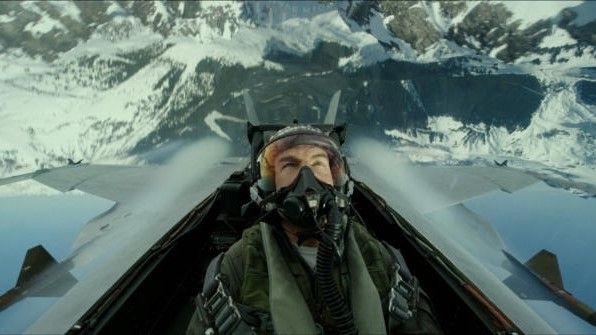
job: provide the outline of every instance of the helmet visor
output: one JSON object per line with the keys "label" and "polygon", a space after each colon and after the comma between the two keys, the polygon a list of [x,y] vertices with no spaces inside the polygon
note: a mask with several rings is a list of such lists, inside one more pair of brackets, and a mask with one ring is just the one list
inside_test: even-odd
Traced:
{"label": "helmet visor", "polygon": [[269,143],[263,148],[259,157],[261,178],[265,184],[274,189],[275,179],[275,163],[278,155],[290,149],[300,145],[306,145],[315,146],[324,150],[328,159],[334,186],[343,186],[347,180],[344,167],[344,163],[340,152],[338,144],[334,142],[331,138],[322,133],[320,134],[310,132],[306,133],[298,133],[285,136],[275,139]]}

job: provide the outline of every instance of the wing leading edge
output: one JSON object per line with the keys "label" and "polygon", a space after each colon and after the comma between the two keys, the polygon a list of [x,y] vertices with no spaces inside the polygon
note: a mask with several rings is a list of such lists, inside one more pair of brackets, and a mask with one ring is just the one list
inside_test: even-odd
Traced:
{"label": "wing leading edge", "polygon": [[[431,216],[448,209],[453,214],[458,214],[458,205],[468,199],[490,192],[498,190],[514,192],[538,181],[522,172],[505,168],[413,166],[401,161],[390,147],[368,139],[352,145],[352,152],[359,160],[349,165],[353,178],[364,183],[384,200],[386,204],[398,213],[403,220],[404,228],[416,237],[416,242],[433,249],[428,253],[449,273],[461,274],[466,283],[475,287],[510,320],[525,333],[555,334],[556,332],[544,319],[528,306],[482,263],[462,245],[457,241],[457,237],[447,234],[441,229],[447,227],[432,221]],[[487,236],[489,242],[484,245],[492,255],[501,253],[500,241]],[[471,229],[468,233],[473,235],[477,232]],[[470,217],[471,225],[475,218]],[[473,237],[472,242],[478,242]]]}
{"label": "wing leading edge", "polygon": [[514,192],[538,182],[538,179],[515,169],[499,167],[465,166],[416,166],[400,159],[395,151],[383,144],[373,140],[362,138],[349,143],[354,155],[357,159],[350,163],[352,174],[357,180],[366,177],[362,172],[364,167],[368,174],[372,174],[384,180],[391,189],[400,195],[400,201],[406,201],[420,212],[424,214],[462,203],[466,200],[494,191],[499,190],[510,193]]}
{"label": "wing leading edge", "polygon": [[[85,226],[76,239],[72,254],[63,263],[67,262],[71,273],[76,277],[77,282],[25,330],[18,332],[31,333],[64,333],[106,292],[110,289],[127,270],[158,241],[163,237],[191,210],[211,194],[235,171],[244,168],[247,162],[246,158],[236,159],[229,157],[230,145],[221,139],[205,139],[180,151],[164,166],[146,166],[136,167],[101,165],[72,165],[49,170],[41,170],[28,174],[0,180],[0,185],[27,179],[33,179],[58,190],[65,191],[76,189],[118,202],[110,210],[94,218]],[[60,263],[49,268],[59,267]]]}
{"label": "wing leading edge", "polygon": [[29,179],[32,179],[61,192],[67,192],[75,189],[107,199],[117,202],[124,202],[134,197],[145,188],[147,183],[158,175],[160,168],[151,166],[133,166],[99,165],[79,164],[81,165],[69,165],[52,169],[43,169],[30,173],[12,177],[0,179],[0,185],[4,185]]}

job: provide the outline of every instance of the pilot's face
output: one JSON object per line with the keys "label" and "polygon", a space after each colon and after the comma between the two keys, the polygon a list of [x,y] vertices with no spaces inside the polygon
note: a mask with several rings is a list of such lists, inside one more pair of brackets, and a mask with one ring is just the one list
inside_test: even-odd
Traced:
{"label": "pilot's face", "polygon": [[275,169],[275,179],[276,191],[289,185],[294,181],[302,167],[306,166],[310,167],[317,179],[322,182],[333,185],[333,180],[328,157],[326,151],[316,146],[308,145],[298,145],[279,154],[275,159],[274,165]]}

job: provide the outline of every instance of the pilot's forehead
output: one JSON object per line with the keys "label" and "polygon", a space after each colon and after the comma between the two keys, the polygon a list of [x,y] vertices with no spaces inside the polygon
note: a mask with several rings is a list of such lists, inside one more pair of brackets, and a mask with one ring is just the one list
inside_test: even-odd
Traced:
{"label": "pilot's forehead", "polygon": [[317,158],[323,158],[328,159],[328,155],[326,151],[318,146],[310,145],[299,145],[287,149],[279,153],[275,160],[278,161],[289,159],[305,160]]}

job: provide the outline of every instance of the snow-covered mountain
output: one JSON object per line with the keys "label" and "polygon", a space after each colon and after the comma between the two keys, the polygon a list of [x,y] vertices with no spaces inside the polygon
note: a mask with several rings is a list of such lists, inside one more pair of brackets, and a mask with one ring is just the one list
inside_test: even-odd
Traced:
{"label": "snow-covered mountain", "polygon": [[[576,183],[585,194],[596,194],[591,185],[596,185],[596,71],[596,3],[586,1],[444,2],[421,1],[333,2],[328,1],[252,2],[160,2],[41,2],[0,2],[0,177],[66,164],[68,158],[96,163],[136,163],[155,159],[146,153],[211,133],[236,143],[238,152],[245,152],[242,89],[250,90],[262,118],[274,121],[314,121],[323,113],[334,90],[343,89],[339,117],[353,126],[395,143],[395,148],[415,161],[449,164],[492,164],[493,160],[509,159],[510,164],[559,180]],[[20,185],[36,193],[40,188]]]}
{"label": "snow-covered mountain", "polygon": [[593,3],[578,1],[438,1],[382,1],[379,7],[389,30],[406,42],[419,53],[429,53],[434,56],[448,48],[450,44],[438,43],[442,40],[452,42],[475,52],[490,56],[505,62],[548,64],[567,62],[572,58],[581,58],[586,53],[585,62],[593,58],[594,34],[596,30],[595,15],[596,7]]}

